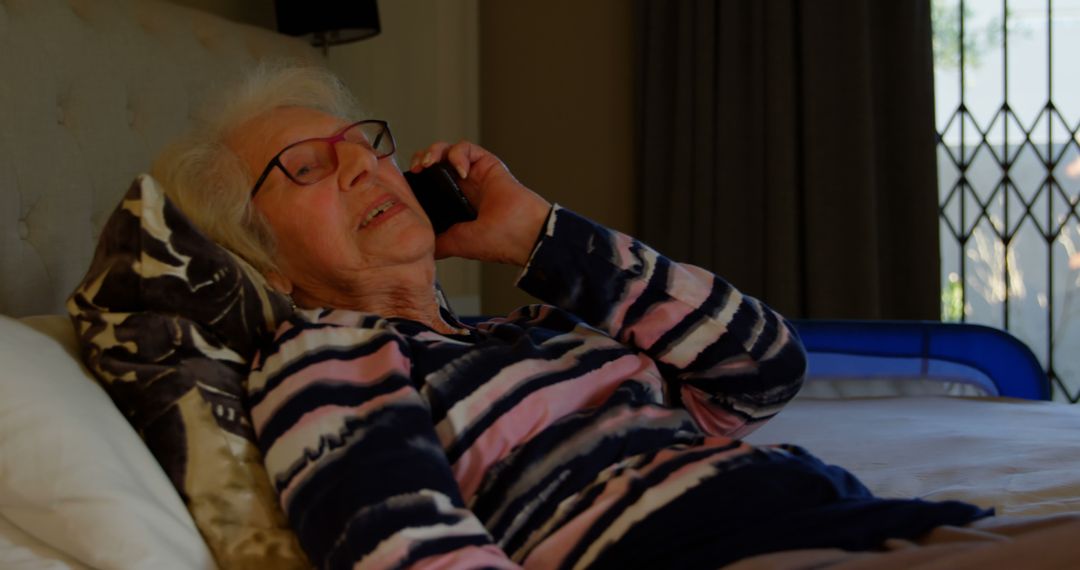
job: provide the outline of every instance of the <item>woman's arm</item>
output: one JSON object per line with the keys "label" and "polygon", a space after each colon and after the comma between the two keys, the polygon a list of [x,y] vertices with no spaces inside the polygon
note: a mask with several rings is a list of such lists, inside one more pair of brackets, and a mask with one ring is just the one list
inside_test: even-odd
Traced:
{"label": "woman's arm", "polygon": [[787,320],[761,302],[743,294],[722,279],[699,267],[676,263],[629,236],[608,229],[556,205],[546,223],[518,285],[526,291],[571,312],[625,344],[639,348],[652,357],[674,390],[669,390],[670,403],[685,405],[702,427],[717,435],[743,436],[772,416],[799,391],[805,370],[805,352]]}
{"label": "woman's arm", "polygon": [[382,326],[386,323],[358,312],[327,312],[312,321],[298,316],[281,328],[274,343],[257,360],[249,381],[249,409],[266,467],[285,512],[305,551],[318,568],[489,567],[514,567],[473,514],[466,508],[433,428],[429,410],[410,381],[407,344]]}

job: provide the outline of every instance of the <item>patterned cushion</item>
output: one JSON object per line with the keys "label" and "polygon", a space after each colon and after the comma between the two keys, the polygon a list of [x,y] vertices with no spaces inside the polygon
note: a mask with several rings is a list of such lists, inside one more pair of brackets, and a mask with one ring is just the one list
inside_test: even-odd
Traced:
{"label": "patterned cushion", "polygon": [[309,566],[281,512],[253,440],[253,432],[241,401],[250,360],[258,344],[291,312],[287,298],[273,291],[250,265],[205,237],[170,201],[148,175],[138,177],[105,226],[88,274],[68,300],[68,309],[78,331],[84,360],[156,457],[181,496],[222,568],[288,568]]}

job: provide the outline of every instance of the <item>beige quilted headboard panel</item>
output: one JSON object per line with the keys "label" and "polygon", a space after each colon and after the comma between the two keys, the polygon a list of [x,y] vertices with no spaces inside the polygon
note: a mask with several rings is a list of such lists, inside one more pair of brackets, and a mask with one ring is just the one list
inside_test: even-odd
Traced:
{"label": "beige quilted headboard panel", "polygon": [[176,5],[148,0],[0,0],[0,313],[16,316],[63,312],[63,301],[86,271],[101,227],[135,175],[148,170],[151,162],[168,141],[184,132],[194,110],[207,92],[263,57],[292,57],[315,62],[321,56],[303,42]]}

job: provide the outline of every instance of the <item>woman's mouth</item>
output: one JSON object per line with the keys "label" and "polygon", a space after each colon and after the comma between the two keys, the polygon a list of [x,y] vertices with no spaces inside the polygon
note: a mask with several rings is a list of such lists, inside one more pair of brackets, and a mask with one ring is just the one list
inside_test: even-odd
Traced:
{"label": "woman's mouth", "polygon": [[360,223],[359,229],[363,229],[367,227],[371,224],[379,220],[389,212],[399,205],[399,202],[392,198],[388,198],[378,204],[368,211],[366,215]]}

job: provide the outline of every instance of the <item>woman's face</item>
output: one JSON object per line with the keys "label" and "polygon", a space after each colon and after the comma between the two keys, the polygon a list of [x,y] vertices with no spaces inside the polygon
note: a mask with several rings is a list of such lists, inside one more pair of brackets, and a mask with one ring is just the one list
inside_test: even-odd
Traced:
{"label": "woman's face", "polygon": [[[377,287],[405,271],[415,273],[418,266],[434,268],[434,235],[431,225],[391,156],[379,160],[369,148],[345,141],[334,144],[338,159],[338,169],[325,179],[308,186],[296,185],[277,167],[267,176],[254,199],[254,207],[267,218],[277,241],[276,260],[281,275],[270,280],[283,277],[296,297],[329,303],[342,297],[363,296],[365,287]],[[332,136],[350,122],[314,110],[295,107],[282,107],[249,121],[231,134],[228,142],[248,166],[254,177],[287,145],[303,139]]]}

